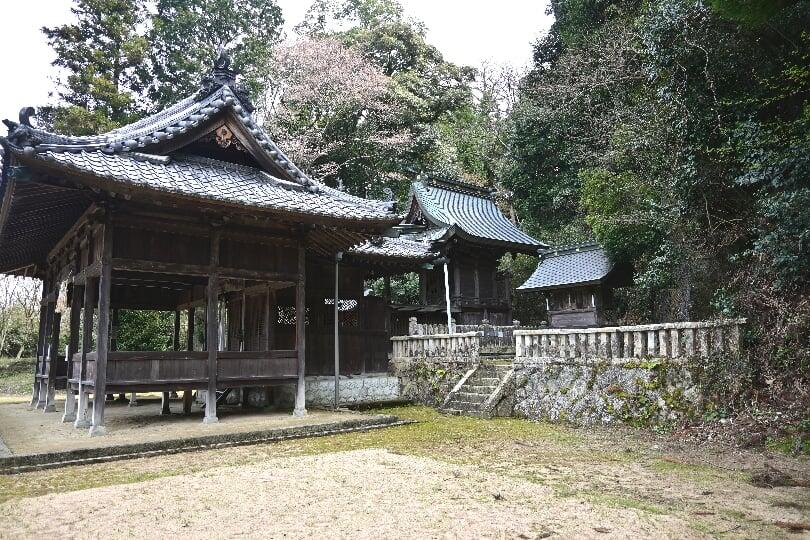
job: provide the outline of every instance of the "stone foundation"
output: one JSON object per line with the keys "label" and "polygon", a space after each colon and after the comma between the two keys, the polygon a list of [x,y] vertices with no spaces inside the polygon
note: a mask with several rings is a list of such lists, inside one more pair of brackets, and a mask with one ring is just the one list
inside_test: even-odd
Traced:
{"label": "stone foundation", "polygon": [[[339,383],[340,401],[340,406],[346,406],[401,401],[399,378],[383,374],[371,374],[363,376],[341,376]],[[334,403],[334,376],[308,376],[306,380],[306,406],[332,407]],[[293,406],[296,386],[292,384],[271,388],[273,403],[279,406]]]}

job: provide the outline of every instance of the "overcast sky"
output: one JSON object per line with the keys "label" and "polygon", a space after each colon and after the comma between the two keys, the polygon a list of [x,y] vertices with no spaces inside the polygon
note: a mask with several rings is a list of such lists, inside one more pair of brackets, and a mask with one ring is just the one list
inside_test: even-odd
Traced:
{"label": "overcast sky", "polygon": [[[503,0],[495,3],[470,0],[400,0],[407,14],[426,23],[429,42],[438,47],[449,61],[475,66],[485,61],[522,67],[529,64],[531,57],[531,44],[550,27],[552,20],[545,13],[547,0]],[[48,92],[54,87],[51,78],[55,72],[51,65],[54,55],[39,29],[43,26],[59,25],[71,20],[71,0],[2,0],[2,14],[0,18],[0,46],[4,52],[0,57],[0,118],[17,119],[18,110],[23,106],[43,104],[48,101]],[[301,21],[310,1],[306,0],[279,0],[288,29]]]}

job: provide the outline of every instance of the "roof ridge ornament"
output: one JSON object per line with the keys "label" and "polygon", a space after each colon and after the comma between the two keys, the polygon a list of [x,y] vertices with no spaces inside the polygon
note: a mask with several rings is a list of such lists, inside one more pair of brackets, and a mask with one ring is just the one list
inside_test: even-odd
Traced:
{"label": "roof ridge ornament", "polygon": [[29,106],[21,109],[19,113],[19,123],[6,119],[2,121],[8,128],[8,132],[7,141],[12,145],[26,149],[26,155],[33,153],[33,147],[41,142],[37,136],[30,120],[32,116],[34,116],[36,111],[34,107]]}
{"label": "roof ridge ornament", "polygon": [[218,55],[214,62],[211,70],[202,78],[200,86],[200,97],[209,96],[224,86],[228,86],[248,113],[252,113],[255,109],[250,99],[248,89],[241,83],[236,81],[239,74],[236,70],[231,68],[232,62],[232,58],[228,50],[224,47],[220,47],[218,51]]}
{"label": "roof ridge ornament", "polygon": [[28,107],[24,107],[20,110],[19,115],[19,123],[29,127],[33,127],[29,119],[36,114],[36,108],[29,106]]}

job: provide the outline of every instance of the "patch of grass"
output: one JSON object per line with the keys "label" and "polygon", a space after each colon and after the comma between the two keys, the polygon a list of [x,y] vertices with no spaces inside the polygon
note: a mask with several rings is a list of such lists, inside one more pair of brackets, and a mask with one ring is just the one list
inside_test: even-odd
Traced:
{"label": "patch of grass", "polygon": [[31,358],[0,358],[0,394],[13,395],[26,395],[31,393],[32,387],[35,359]]}
{"label": "patch of grass", "polygon": [[635,509],[647,513],[655,515],[667,515],[673,513],[660,505],[655,504],[648,501],[625,495],[592,491],[580,491],[576,495],[591,503],[616,508]]}
{"label": "patch of grass", "polygon": [[684,462],[668,458],[654,460],[650,465],[653,470],[664,473],[668,473],[680,476],[684,476],[696,480],[714,480],[728,477],[728,473],[718,468],[707,465]]}
{"label": "patch of grass", "polygon": [[802,434],[779,437],[771,437],[766,440],[766,447],[773,452],[778,452],[787,455],[794,456],[801,455],[810,456],[810,436]]}
{"label": "patch of grass", "polygon": [[[446,416],[429,407],[413,406],[401,406],[373,409],[368,412],[383,414],[392,414],[404,419],[415,420],[417,423],[394,428],[300,440],[294,443],[300,453],[315,453],[344,451],[371,448],[385,448],[396,453],[422,455],[462,463],[469,462],[468,456],[478,457],[474,448],[523,440],[536,440],[541,439],[560,444],[578,443],[582,440],[575,431],[564,426],[533,422],[511,418],[498,418],[486,420],[462,416]],[[448,450],[452,448],[465,447],[473,450],[467,454]]]}

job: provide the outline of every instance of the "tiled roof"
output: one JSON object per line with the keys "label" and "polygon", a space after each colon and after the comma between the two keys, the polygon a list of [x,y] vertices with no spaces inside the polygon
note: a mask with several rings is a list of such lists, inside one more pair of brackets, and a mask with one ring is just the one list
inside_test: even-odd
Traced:
{"label": "tiled roof", "polygon": [[[20,134],[26,136],[18,146],[30,146],[32,152],[102,151],[106,153],[117,153],[133,151],[145,152],[150,147],[187,133],[223,110],[230,109],[245,128],[258,142],[275,164],[306,185],[314,182],[293,164],[253,118],[251,114],[252,106],[242,103],[230,85],[225,84],[208,93],[201,91],[157,113],[133,123],[100,135],[72,137],[12,123],[21,129]],[[13,133],[8,137],[13,144]]]}
{"label": "tiled roof", "polygon": [[350,249],[349,253],[359,256],[404,259],[410,259],[416,261],[429,261],[437,258],[440,256],[438,252],[432,251],[430,243],[410,237],[406,237],[388,238],[382,237],[368,241],[361,245]]}
{"label": "tiled roof", "polygon": [[59,152],[48,151],[34,154],[35,158],[71,170],[114,181],[121,186],[140,187],[196,198],[307,215],[366,220],[390,220],[397,217],[374,202],[354,197],[335,190],[313,190],[300,184],[276,178],[256,168],[194,156],[158,156],[133,152],[122,154],[108,154],[101,151]]}
{"label": "tiled roof", "polygon": [[510,220],[506,218],[496,205],[491,192],[457,182],[441,182],[417,181],[412,184],[412,192],[423,213],[436,226],[450,228],[454,227],[470,236],[495,243],[526,248],[531,251],[546,245],[517,228]]}
{"label": "tiled roof", "polygon": [[[217,65],[197,93],[156,114],[115,130],[97,136],[69,137],[35,128],[28,122],[33,110],[29,108],[21,110],[20,123],[7,121],[9,137],[0,137],[0,143],[16,154],[123,183],[205,199],[224,201],[248,206],[272,208],[341,219],[394,222],[398,219],[393,203],[359,198],[331,188],[309,177],[289,160],[251,115],[253,108],[226,62]],[[180,157],[175,159],[159,155],[166,142],[190,132],[225,110],[231,115],[252,138],[262,155],[261,163],[273,163],[272,176],[262,169],[217,161]]]}
{"label": "tiled roof", "polygon": [[613,269],[613,264],[609,259],[603,248],[593,243],[551,249],[542,254],[536,270],[528,280],[517,289],[522,290],[536,290],[599,282]]}

